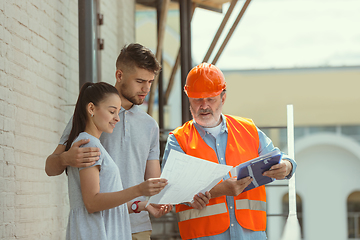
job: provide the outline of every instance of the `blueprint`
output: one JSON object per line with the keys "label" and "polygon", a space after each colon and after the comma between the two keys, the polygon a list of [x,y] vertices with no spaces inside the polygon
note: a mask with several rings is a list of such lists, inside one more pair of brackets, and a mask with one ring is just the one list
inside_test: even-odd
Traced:
{"label": "blueprint", "polygon": [[150,198],[148,203],[163,204],[177,204],[185,202],[191,202],[195,194],[202,193],[203,194],[213,188],[233,167],[231,166],[223,165],[187,155],[173,150],[171,150],[160,178],[164,178],[168,180],[168,185],[158,194],[151,197]]}

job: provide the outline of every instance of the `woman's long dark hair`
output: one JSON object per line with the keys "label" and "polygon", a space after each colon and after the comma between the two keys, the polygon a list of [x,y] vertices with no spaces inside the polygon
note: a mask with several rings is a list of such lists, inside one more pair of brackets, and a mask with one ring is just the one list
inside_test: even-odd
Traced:
{"label": "woman's long dark hair", "polygon": [[103,82],[96,83],[86,82],[81,88],[75,108],[72,123],[72,128],[67,141],[66,142],[66,151],[69,150],[72,144],[75,139],[81,132],[85,131],[86,124],[88,119],[87,109],[87,105],[91,102],[96,106],[103,100],[107,97],[108,94],[115,94],[119,95],[117,89],[113,86],[107,83]]}

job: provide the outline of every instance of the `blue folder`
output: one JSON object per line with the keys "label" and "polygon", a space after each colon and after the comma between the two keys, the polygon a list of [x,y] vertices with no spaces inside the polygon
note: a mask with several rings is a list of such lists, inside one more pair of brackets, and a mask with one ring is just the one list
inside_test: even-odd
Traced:
{"label": "blue folder", "polygon": [[269,170],[272,166],[279,163],[282,158],[282,153],[277,149],[269,153],[250,160],[241,164],[236,166],[237,178],[238,180],[246,177],[251,176],[253,180],[244,190],[243,192],[245,192],[252,189],[266,184],[275,180],[276,179],[261,175],[266,171]]}

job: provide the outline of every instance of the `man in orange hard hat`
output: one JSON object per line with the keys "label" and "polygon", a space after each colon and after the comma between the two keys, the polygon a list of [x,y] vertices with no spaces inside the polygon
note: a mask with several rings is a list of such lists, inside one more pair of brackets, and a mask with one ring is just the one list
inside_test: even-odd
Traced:
{"label": "man in orange hard hat", "polygon": [[[162,164],[165,165],[169,153],[171,149],[193,156],[217,163],[235,166],[254,158],[268,153],[276,149],[270,139],[259,129],[255,125],[251,119],[221,114],[226,98],[226,84],[223,74],[216,66],[206,63],[202,63],[191,70],[188,74],[184,90],[189,99],[191,112],[193,119],[171,132],[168,138]],[[266,239],[266,195],[264,185],[245,192],[242,192],[253,180],[249,177],[238,180],[228,175],[210,191],[211,199],[204,209],[199,210],[184,204],[177,205],[176,210],[179,216],[179,229],[182,239],[238,239],[257,240]],[[296,168],[296,162],[284,155],[282,161],[278,164],[272,166],[270,171],[266,171],[263,175],[277,179],[291,178]]]}

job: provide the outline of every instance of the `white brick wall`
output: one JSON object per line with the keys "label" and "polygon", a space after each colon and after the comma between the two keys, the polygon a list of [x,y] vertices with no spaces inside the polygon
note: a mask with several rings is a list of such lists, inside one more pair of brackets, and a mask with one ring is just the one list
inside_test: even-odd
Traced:
{"label": "white brick wall", "polygon": [[[66,105],[75,103],[78,92],[78,0],[0,0],[0,240],[7,239],[64,239],[68,214],[67,180],[64,174],[57,177],[48,177],[44,171],[45,159],[56,147],[60,136],[74,108]],[[105,23],[101,28],[101,35],[105,40],[105,48],[102,52],[102,79],[114,84],[115,60],[122,46],[134,40],[134,1],[124,0],[101,1],[100,11],[104,14]]]}
{"label": "white brick wall", "polygon": [[102,76],[101,74],[102,81],[105,81],[111,84],[115,84],[115,63],[118,56],[122,47],[126,44],[132,43],[135,39],[135,6],[134,1],[124,0],[119,1],[117,0],[109,0],[105,1],[100,1],[100,12],[104,14],[104,25],[101,26],[101,38],[104,38],[105,42],[105,46],[103,51],[101,51],[101,56],[102,60],[101,64]]}

